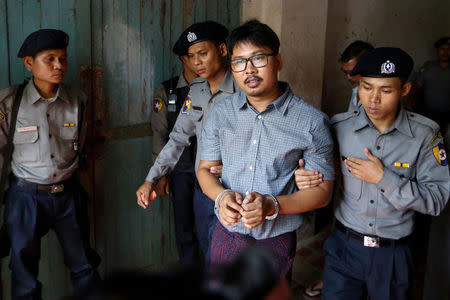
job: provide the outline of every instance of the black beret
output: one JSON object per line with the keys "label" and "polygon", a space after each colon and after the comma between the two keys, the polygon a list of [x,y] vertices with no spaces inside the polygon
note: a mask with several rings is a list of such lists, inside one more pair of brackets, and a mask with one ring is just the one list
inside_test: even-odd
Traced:
{"label": "black beret", "polygon": [[68,45],[69,40],[69,36],[64,32],[60,30],[52,29],[41,29],[30,34],[24,41],[18,53],[18,57],[22,58],[26,56],[32,56],[39,52],[43,50],[50,49],[66,49]]}
{"label": "black beret", "polygon": [[450,37],[443,37],[441,38],[434,43],[434,47],[437,48],[438,48],[443,45],[447,45],[450,44]]}
{"label": "black beret", "polygon": [[412,71],[414,62],[410,55],[401,49],[392,47],[382,47],[374,49],[373,51],[367,53],[360,57],[357,64],[351,72],[351,76],[358,75],[369,77],[398,77],[407,78]]}
{"label": "black beret", "polygon": [[228,35],[228,29],[223,25],[219,23],[212,21],[204,21],[206,22],[195,23],[190,26],[181,34],[179,38],[176,42],[173,48],[174,53],[180,56],[187,55],[189,47],[194,44],[199,42],[206,41],[210,40],[220,42],[225,42],[226,38]]}

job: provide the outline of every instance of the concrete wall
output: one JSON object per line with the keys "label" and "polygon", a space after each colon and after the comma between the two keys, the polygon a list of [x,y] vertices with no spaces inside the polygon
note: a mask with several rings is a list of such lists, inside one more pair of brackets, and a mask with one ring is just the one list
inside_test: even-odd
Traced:
{"label": "concrete wall", "polygon": [[322,109],[331,115],[346,110],[351,94],[350,86],[339,69],[338,58],[347,45],[358,38],[369,42],[376,46],[392,46],[401,47],[413,56],[416,70],[427,60],[434,57],[434,49],[432,45],[439,37],[450,34],[450,19],[448,15],[450,8],[450,1],[430,0],[426,1],[418,0],[400,0],[396,1],[386,0],[328,0],[328,11],[326,41],[323,103]]}
{"label": "concrete wall", "polygon": [[280,51],[282,55],[284,63],[284,67],[280,74],[280,80],[287,81],[295,93],[314,105],[319,108],[321,105],[325,47],[326,22],[327,14],[327,1],[293,0],[244,0],[242,3],[242,21],[244,22],[249,19],[256,18],[263,22],[268,24],[278,35],[281,41],[281,47]]}

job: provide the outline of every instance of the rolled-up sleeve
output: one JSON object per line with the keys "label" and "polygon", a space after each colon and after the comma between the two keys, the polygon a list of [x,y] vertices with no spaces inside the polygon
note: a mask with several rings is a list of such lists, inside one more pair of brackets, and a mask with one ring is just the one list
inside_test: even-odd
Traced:
{"label": "rolled-up sleeve", "polygon": [[303,158],[305,162],[305,169],[310,170],[315,170],[323,174],[323,180],[335,180],[334,164],[333,141],[330,130],[328,118],[324,117],[318,119],[317,119],[310,131],[312,138],[311,146],[306,149],[303,154]]}
{"label": "rolled-up sleeve", "polygon": [[214,106],[209,117],[205,122],[202,132],[201,153],[201,160],[210,161],[222,160],[220,145],[220,141],[219,130],[220,127],[218,115],[220,110],[220,103]]}

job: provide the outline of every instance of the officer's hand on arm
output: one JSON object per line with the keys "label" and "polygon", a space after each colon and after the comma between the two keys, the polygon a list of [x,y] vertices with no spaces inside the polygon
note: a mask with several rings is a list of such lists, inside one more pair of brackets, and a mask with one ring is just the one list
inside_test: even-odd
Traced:
{"label": "officer's hand on arm", "polygon": [[246,227],[250,229],[258,226],[263,223],[266,217],[272,215],[275,211],[275,206],[273,201],[271,197],[267,195],[262,195],[256,192],[251,193],[247,194],[243,201],[242,206],[243,210],[241,212],[242,220]]}
{"label": "officer's hand on arm", "polygon": [[365,160],[357,158],[350,157],[345,160],[346,166],[349,171],[355,177],[366,182],[374,184],[378,184],[383,176],[384,171],[384,167],[381,161],[376,157],[372,155],[368,148],[365,148],[364,151],[365,154],[369,160]]}
{"label": "officer's hand on arm", "polygon": [[303,159],[299,159],[299,165],[298,169],[294,172],[295,178],[295,182],[298,189],[301,190],[307,188],[318,186],[319,184],[323,182],[323,175],[316,171],[312,171],[308,170],[305,169],[305,164]]}
{"label": "officer's hand on arm", "polygon": [[151,182],[145,181],[139,188],[136,192],[138,205],[145,209],[148,207],[149,203],[153,201],[156,197],[157,196],[155,191],[154,190],[153,183]]}
{"label": "officer's hand on arm", "polygon": [[242,195],[235,192],[231,191],[223,194],[223,196],[219,199],[216,200],[219,201],[216,206],[219,212],[219,219],[222,224],[226,226],[232,225],[238,222],[241,218],[240,210],[242,212],[241,202],[242,204]]}
{"label": "officer's hand on arm", "polygon": [[169,180],[168,176],[162,176],[156,185],[155,190],[157,194],[161,196],[165,196],[169,195],[170,191]]}
{"label": "officer's hand on arm", "polygon": [[221,165],[216,165],[218,166],[214,166],[210,168],[210,173],[215,175],[216,177],[220,178],[222,175],[222,170],[223,166]]}

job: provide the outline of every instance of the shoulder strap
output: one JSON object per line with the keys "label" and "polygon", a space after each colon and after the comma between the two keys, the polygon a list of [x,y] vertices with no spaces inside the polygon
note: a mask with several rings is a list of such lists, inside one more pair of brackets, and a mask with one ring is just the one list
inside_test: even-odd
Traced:
{"label": "shoulder strap", "polygon": [[23,84],[18,87],[13,103],[11,115],[11,119],[7,138],[7,142],[6,147],[4,153],[3,165],[2,166],[0,184],[0,205],[3,201],[4,193],[4,189],[7,179],[8,171],[10,167],[11,158],[13,149],[13,139],[15,131],[18,112],[20,105],[22,99],[23,91],[28,81],[25,80]]}

